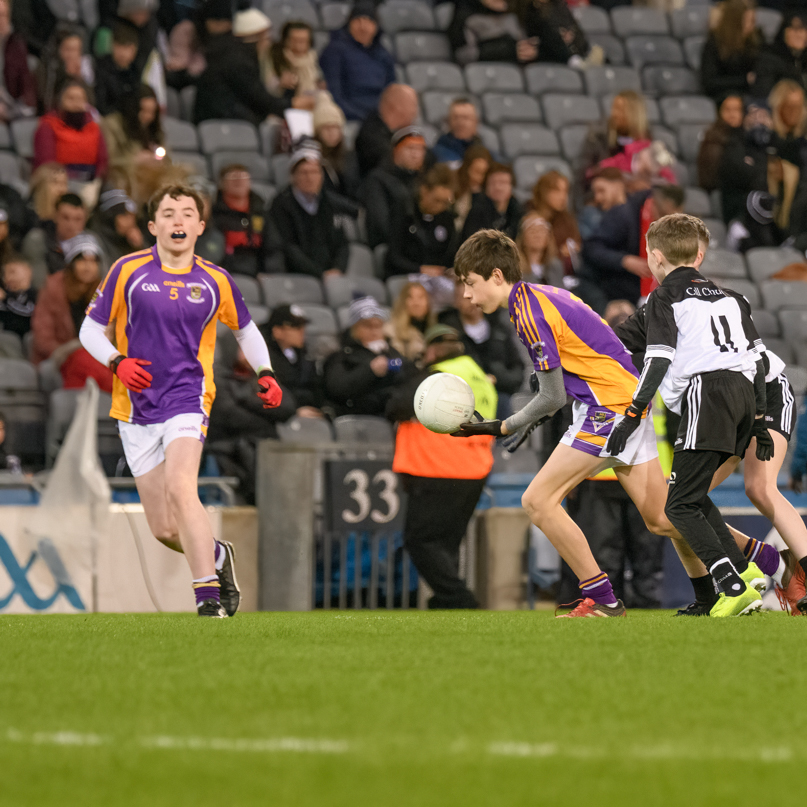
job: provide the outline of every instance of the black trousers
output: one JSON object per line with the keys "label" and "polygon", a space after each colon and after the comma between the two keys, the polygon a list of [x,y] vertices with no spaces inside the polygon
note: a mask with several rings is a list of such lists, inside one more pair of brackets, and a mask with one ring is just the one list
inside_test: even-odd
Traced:
{"label": "black trousers", "polygon": [[[601,570],[608,574],[616,596],[631,608],[660,608],[663,577],[663,553],[665,538],[655,535],[648,530],[637,508],[618,481],[586,480],[580,484],[568,502],[569,514],[582,531]],[[558,599],[562,603],[571,602],[579,598],[578,578],[564,562]]]}
{"label": "black trousers", "polygon": [[484,486],[485,480],[467,480],[427,478],[401,474],[403,486],[409,497],[404,529],[404,544],[418,572],[435,593],[428,603],[429,608],[443,609],[456,608],[478,608],[479,604],[473,594],[459,577],[459,548]]}

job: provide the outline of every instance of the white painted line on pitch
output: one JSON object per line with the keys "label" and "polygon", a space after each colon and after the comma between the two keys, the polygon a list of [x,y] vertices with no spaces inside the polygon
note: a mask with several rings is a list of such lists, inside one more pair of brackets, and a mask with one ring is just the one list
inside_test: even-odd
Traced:
{"label": "white painted line on pitch", "polygon": [[[134,742],[145,748],[167,750],[210,750],[241,753],[274,753],[278,752],[340,754],[348,752],[350,748],[348,741],[323,739],[287,737],[259,739],[237,738],[231,739],[219,738],[157,736],[137,738]],[[13,729],[7,729],[5,736],[6,742],[39,745],[83,746],[97,746],[121,744],[110,736],[63,731],[50,733],[40,732],[25,734]]]}

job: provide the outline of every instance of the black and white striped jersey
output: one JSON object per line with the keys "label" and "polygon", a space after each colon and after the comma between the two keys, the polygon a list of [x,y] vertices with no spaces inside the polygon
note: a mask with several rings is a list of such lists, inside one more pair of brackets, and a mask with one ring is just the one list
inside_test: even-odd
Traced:
{"label": "black and white striped jersey", "polygon": [[744,297],[728,289],[721,289],[692,267],[679,267],[669,274],[660,286],[649,295],[645,312],[647,337],[645,359],[666,358],[672,362],[659,388],[663,401],[672,412],[680,413],[682,398],[692,377],[704,373],[725,370],[741,373],[753,383],[762,344],[751,318],[750,307]]}

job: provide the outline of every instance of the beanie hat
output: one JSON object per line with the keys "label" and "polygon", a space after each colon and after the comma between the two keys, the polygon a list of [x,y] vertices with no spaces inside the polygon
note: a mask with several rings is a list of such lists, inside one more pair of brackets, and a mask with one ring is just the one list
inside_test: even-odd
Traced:
{"label": "beanie hat", "polygon": [[350,12],[348,22],[356,18],[365,17],[370,19],[377,23],[378,23],[378,18],[376,6],[371,0],[357,0]]}
{"label": "beanie hat", "polygon": [[296,166],[301,162],[307,160],[313,161],[317,163],[321,163],[321,150],[318,142],[310,138],[303,138],[295,147],[291,155],[289,166],[289,170],[293,171]]}
{"label": "beanie hat", "polygon": [[124,191],[117,189],[112,189],[101,194],[99,202],[99,208],[101,212],[106,214],[111,218],[124,213],[136,213],[137,207],[135,203]]}
{"label": "beanie hat", "polygon": [[324,93],[323,96],[316,105],[313,114],[313,127],[315,132],[325,125],[337,125],[343,129],[345,125],[345,115],[339,106]]}
{"label": "beanie hat", "polygon": [[415,138],[420,140],[425,146],[425,138],[422,130],[415,126],[407,126],[395,131],[392,136],[391,141],[393,148],[395,148],[408,138]]}
{"label": "beanie hat", "polygon": [[350,304],[348,312],[348,323],[350,327],[363,320],[375,318],[379,318],[385,321],[390,317],[387,312],[372,296],[366,296],[353,300]]}
{"label": "beanie hat", "polygon": [[64,251],[65,263],[69,264],[78,257],[85,254],[92,254],[99,258],[101,257],[101,250],[99,245],[94,237],[86,233],[82,233],[68,240]]}
{"label": "beanie hat", "polygon": [[244,11],[239,12],[234,16],[233,34],[238,37],[247,37],[254,36],[270,29],[271,27],[271,22],[268,16],[258,9],[251,8]]}
{"label": "beanie hat", "polygon": [[199,13],[201,21],[212,20],[233,20],[233,0],[206,0],[203,5]]}

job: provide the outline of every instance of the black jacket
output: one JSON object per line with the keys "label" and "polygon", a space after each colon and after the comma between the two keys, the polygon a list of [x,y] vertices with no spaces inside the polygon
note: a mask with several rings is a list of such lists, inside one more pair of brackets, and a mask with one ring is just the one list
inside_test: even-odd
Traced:
{"label": "black jacket", "polygon": [[31,229],[37,226],[38,218],[33,209],[27,205],[18,191],[11,186],[0,183],[0,207],[8,212],[9,236],[15,248],[19,249],[23,238]]}
{"label": "black jacket", "polygon": [[228,207],[220,193],[212,207],[212,216],[215,227],[223,234],[225,241],[225,256],[221,265],[231,273],[244,274],[254,276],[263,270],[261,260],[264,254],[265,204],[261,197],[251,191],[248,212],[241,212]]}
{"label": "black jacket", "polygon": [[787,25],[786,18],[773,44],[763,50],[760,54],[757,69],[757,77],[754,87],[754,96],[762,98],[768,96],[775,84],[784,79],[790,79],[795,81],[807,92],[807,49],[797,52],[792,51],[786,44],[784,40],[784,29]]}
{"label": "black jacket", "polygon": [[422,214],[414,201],[410,201],[409,209],[394,211],[385,266],[387,276],[418,273],[422,265],[433,265],[451,268],[459,245],[453,215],[449,210],[435,216],[427,216]]}
{"label": "black jacket", "polygon": [[455,61],[463,65],[479,61],[517,62],[517,42],[524,38],[524,32],[515,14],[508,11],[500,12],[490,9],[480,0],[457,0],[454,15],[447,30],[447,35],[454,52]]}
{"label": "black jacket", "polygon": [[298,407],[309,406],[318,408],[322,406],[324,395],[322,375],[318,371],[316,363],[307,357],[304,350],[294,349],[296,361],[292,363],[274,339],[267,324],[259,327],[266,341],[269,351],[272,367],[278,381],[284,389],[288,389],[293,396]]}
{"label": "black jacket", "polygon": [[745,212],[748,193],[754,190],[768,191],[768,162],[769,150],[752,143],[745,132],[743,136],[733,137],[726,143],[718,170],[718,186],[721,191],[723,218],[726,223],[736,218],[742,218]]}
{"label": "black jacket", "polygon": [[496,376],[495,388],[499,394],[513,394],[520,389],[524,375],[524,366],[513,338],[512,330],[503,311],[485,316],[490,326],[490,336],[485,342],[478,344],[468,336],[463,327],[459,312],[452,308],[439,314],[439,321],[455,329],[459,333],[465,348],[465,353],[476,361],[486,374]]}
{"label": "black jacket", "polygon": [[755,50],[748,50],[733,54],[726,61],[720,57],[718,47],[714,35],[710,34],[704,45],[701,63],[701,81],[705,94],[715,99],[730,92],[744,94],[751,93],[756,97],[756,89],[748,84],[748,74],[755,72],[759,53]]}
{"label": "black jacket", "polygon": [[407,209],[411,204],[419,174],[396,166],[387,160],[383,165],[374,169],[364,182],[359,191],[359,197],[366,210],[366,226],[369,246],[373,248],[382,243],[389,243],[394,211]]}
{"label": "black jacket", "polygon": [[210,37],[206,51],[207,67],[199,78],[194,111],[195,123],[210,119],[237,119],[249,121],[257,126],[270,114],[281,116],[291,103],[287,100],[270,95],[261,78],[256,46],[244,43],[230,33]]}
{"label": "black jacket", "polygon": [[[527,37],[535,37],[539,38],[538,61],[566,64],[574,55],[584,58],[589,54],[590,47],[582,30],[564,0],[549,0],[549,2],[530,2],[524,11],[523,22]],[[568,32],[572,35],[571,40],[567,45],[562,32]]]}
{"label": "black jacket", "polygon": [[626,202],[611,209],[604,214],[598,227],[594,234],[583,242],[583,258],[594,279],[606,295],[608,300],[625,299],[636,304],[640,296],[641,279],[628,271],[622,265],[622,259],[626,256],[639,254],[641,231],[641,209],[652,191],[640,191],[629,196]]}
{"label": "black jacket", "polygon": [[283,253],[287,272],[306,274],[320,278],[325,271],[335,268],[345,271],[347,267],[349,248],[348,240],[339,222],[339,216],[328,193],[321,193],[317,213],[312,216],[303,209],[294,196],[292,188],[287,186],[273,201],[267,218],[267,232],[265,239],[267,246]]}
{"label": "black jacket", "polygon": [[31,321],[36,300],[37,292],[32,288],[22,292],[6,292],[5,296],[0,301],[0,329],[16,333],[21,337],[31,330]]}
{"label": "black jacket", "polygon": [[384,162],[387,158],[391,158],[392,151],[391,144],[392,132],[380,116],[377,111],[372,111],[363,122],[356,137],[355,150],[358,162],[360,177],[363,179],[369,175],[372,170]]}
{"label": "black jacket", "polygon": [[384,353],[385,357],[403,360],[403,365],[398,372],[392,372],[382,377],[377,377],[369,366],[376,355],[353,338],[348,330],[342,337],[342,348],[327,359],[324,370],[326,396],[333,405],[337,416],[348,414],[358,414],[384,416],[387,403],[394,389],[407,380],[415,371],[414,366],[390,346]]}
{"label": "black jacket", "polygon": [[519,224],[523,215],[523,208],[516,198],[512,196],[504,214],[499,213],[494,204],[485,194],[479,194],[474,200],[462,230],[462,242],[481,229],[497,229],[515,240],[518,233]]}
{"label": "black jacket", "polygon": [[123,97],[137,92],[142,82],[141,75],[134,62],[126,70],[121,70],[115,63],[111,55],[107,55],[97,60],[95,70],[95,105],[101,115],[105,116],[121,109],[121,101]]}

